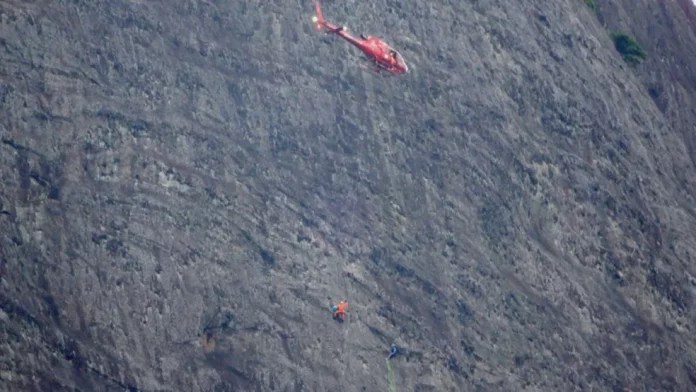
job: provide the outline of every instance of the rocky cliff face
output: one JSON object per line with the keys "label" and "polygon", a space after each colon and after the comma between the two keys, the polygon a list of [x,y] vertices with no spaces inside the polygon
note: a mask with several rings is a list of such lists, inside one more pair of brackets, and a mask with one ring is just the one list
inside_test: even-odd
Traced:
{"label": "rocky cliff face", "polygon": [[[597,14],[582,1],[324,1],[326,17],[383,37],[401,51],[412,69],[407,76],[385,79],[366,70],[359,52],[341,41],[312,32],[310,1],[164,1],[11,0],[0,3],[0,162],[0,389],[10,391],[353,391],[688,390],[696,388],[696,303],[696,31],[678,2],[597,0]],[[610,30],[628,31],[647,51],[648,59],[634,68],[624,63],[609,37]],[[345,323],[332,321],[328,306],[343,297],[350,302]],[[385,357],[392,341],[403,349],[388,367]]]}

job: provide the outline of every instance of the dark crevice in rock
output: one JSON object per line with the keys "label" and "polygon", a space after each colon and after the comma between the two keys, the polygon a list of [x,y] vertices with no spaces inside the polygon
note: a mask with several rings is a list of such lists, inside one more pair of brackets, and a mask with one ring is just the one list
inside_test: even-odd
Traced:
{"label": "dark crevice in rock", "polygon": [[[61,357],[70,362],[76,370],[88,371],[109,382],[125,390],[132,392],[145,392],[145,390],[141,389],[134,385],[126,382],[122,382],[107,374],[98,370],[81,352],[79,342],[48,326],[41,322],[28,311],[21,306],[13,302],[3,295],[0,295],[0,309],[12,317],[17,317],[21,320],[40,332],[40,337],[46,345],[49,350],[60,353]],[[24,336],[17,335],[22,339]]]}
{"label": "dark crevice in rock", "polygon": [[28,149],[15,141],[11,139],[2,138],[2,143],[10,147],[19,152],[20,151],[24,151]]}

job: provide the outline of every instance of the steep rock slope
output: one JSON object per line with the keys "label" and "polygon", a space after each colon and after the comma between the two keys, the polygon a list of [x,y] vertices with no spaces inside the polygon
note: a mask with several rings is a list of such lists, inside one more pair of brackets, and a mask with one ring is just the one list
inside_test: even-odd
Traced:
{"label": "steep rock slope", "polygon": [[[696,196],[694,86],[696,37],[676,2],[600,1],[599,18],[580,0],[394,2],[324,1],[326,15],[357,30],[381,35],[400,49],[412,68],[404,78],[382,78],[365,70],[356,49],[311,31],[309,2],[11,0],[0,3],[0,290],[2,349],[0,388],[7,390],[267,391],[384,390],[687,390],[696,386],[695,310]],[[614,50],[608,30],[629,30],[649,51],[647,62],[629,68]],[[341,298],[350,300],[349,316],[343,325],[330,320],[329,304]],[[388,372],[384,357],[393,340],[403,348]]]}

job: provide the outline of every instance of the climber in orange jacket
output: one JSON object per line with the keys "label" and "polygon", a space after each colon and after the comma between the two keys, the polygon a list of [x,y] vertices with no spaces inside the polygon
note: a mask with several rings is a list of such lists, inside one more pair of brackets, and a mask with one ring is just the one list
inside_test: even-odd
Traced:
{"label": "climber in orange jacket", "polygon": [[343,321],[346,315],[345,311],[348,305],[348,301],[342,300],[337,304],[332,306],[333,318],[338,321]]}

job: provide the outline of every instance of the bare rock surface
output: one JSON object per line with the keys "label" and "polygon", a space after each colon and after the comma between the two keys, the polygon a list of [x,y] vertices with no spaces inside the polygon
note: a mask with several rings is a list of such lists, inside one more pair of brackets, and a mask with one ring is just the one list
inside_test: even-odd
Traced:
{"label": "bare rock surface", "polygon": [[[598,0],[596,13],[580,0],[323,1],[325,16],[356,31],[379,35],[399,49],[412,69],[406,76],[385,78],[370,72],[355,47],[311,30],[311,1],[135,0],[5,0],[0,7],[0,391],[18,391],[408,391],[683,391],[696,389],[696,27],[687,3],[647,0]],[[635,37],[649,55],[643,64],[629,67],[615,50],[609,32],[621,30]],[[345,323],[332,321],[328,306],[345,297],[350,303]],[[386,354],[392,341],[403,349],[387,369]]]}

